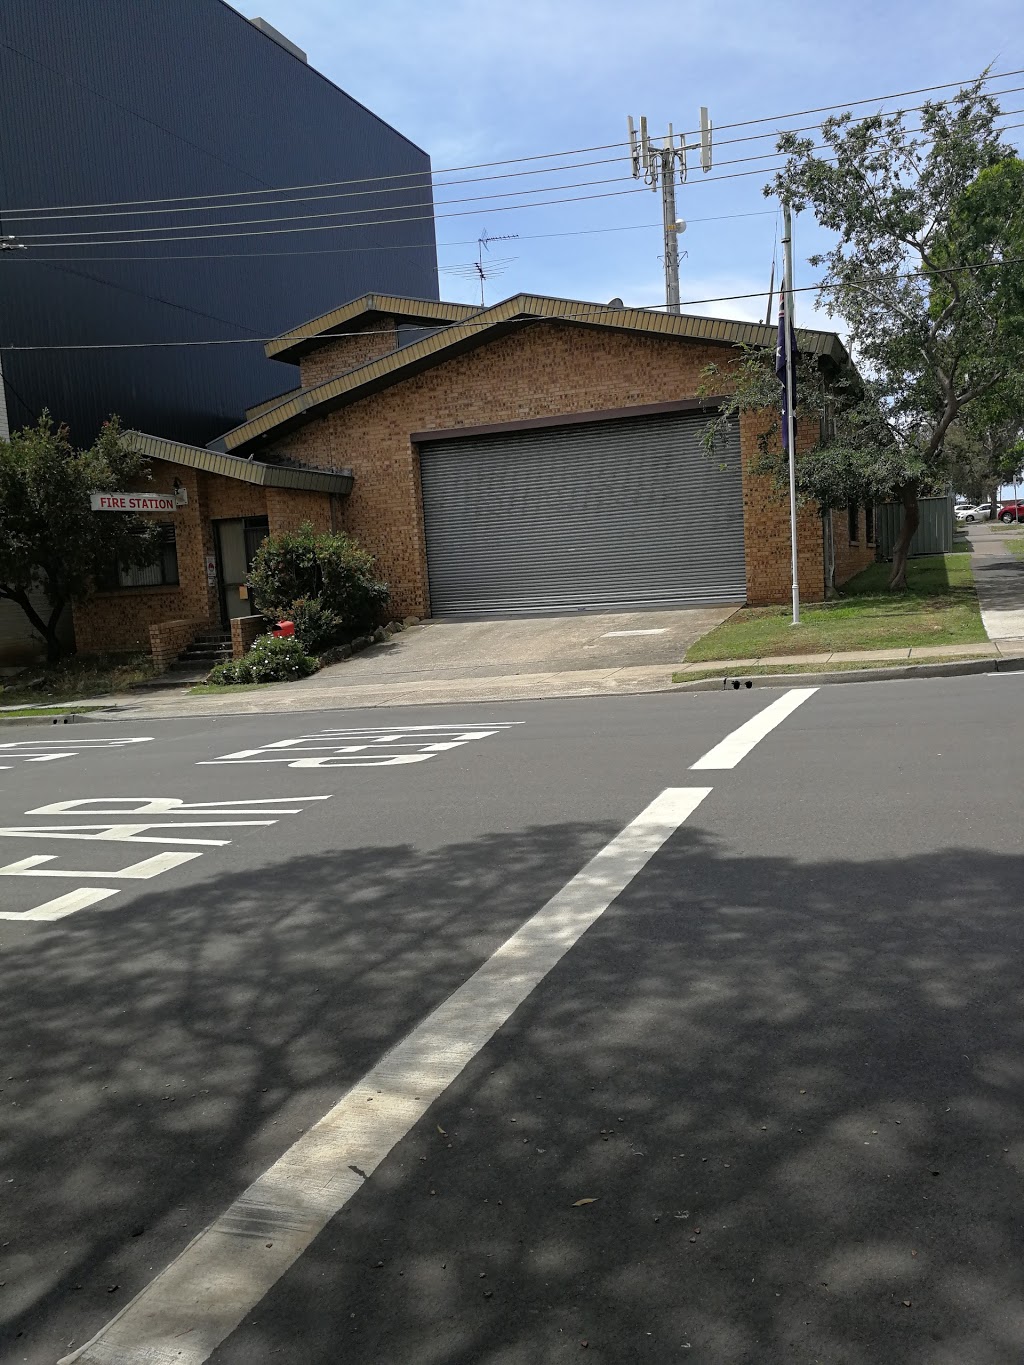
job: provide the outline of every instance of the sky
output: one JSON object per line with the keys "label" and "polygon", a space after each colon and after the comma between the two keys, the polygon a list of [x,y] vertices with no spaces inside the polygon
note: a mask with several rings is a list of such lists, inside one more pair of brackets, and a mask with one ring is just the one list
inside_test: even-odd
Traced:
{"label": "sky", "polygon": [[[677,214],[687,222],[680,273],[683,312],[764,320],[773,254],[780,257],[778,204],[762,195],[772,165],[773,136],[725,144],[727,140],[820,121],[823,116],[779,118],[798,111],[872,98],[860,110],[911,108],[929,96],[876,100],[878,96],[972,78],[987,66],[998,72],[1024,68],[1024,33],[1018,0],[894,0],[828,7],[797,0],[721,5],[682,0],[637,0],[631,5],[601,0],[445,0],[373,0],[252,0],[235,6],[249,17],[259,14],[309,54],[309,63],[428,152],[434,166],[441,296],[455,301],[478,301],[480,287],[458,270],[477,259],[477,238],[516,232],[516,240],[493,242],[488,251],[500,270],[485,286],[489,303],[521,291],[604,302],[618,296],[631,306],[664,303],[660,196],[633,180],[624,146],[483,171],[456,168],[623,142],[627,115],[646,115],[652,132],[696,130],[699,106],[707,104],[716,129],[713,169],[705,176],[691,153],[687,183],[677,188]],[[798,289],[816,279],[807,258],[828,241],[808,213],[794,221],[795,278]],[[522,200],[607,195],[533,208],[495,197],[447,206],[441,201],[511,190],[531,190]],[[797,298],[798,325],[843,328],[818,310],[813,292]],[[547,165],[551,173],[457,185],[440,183]],[[1002,99],[1008,123],[1024,122],[1024,88]],[[1024,86],[1023,75],[992,81],[993,90]],[[610,163],[565,169],[567,163],[607,159]],[[1020,148],[1023,127],[1006,134]],[[723,296],[758,292],[755,298],[727,300]],[[537,194],[539,185],[573,187]],[[724,128],[750,120],[766,120],[753,126]]]}

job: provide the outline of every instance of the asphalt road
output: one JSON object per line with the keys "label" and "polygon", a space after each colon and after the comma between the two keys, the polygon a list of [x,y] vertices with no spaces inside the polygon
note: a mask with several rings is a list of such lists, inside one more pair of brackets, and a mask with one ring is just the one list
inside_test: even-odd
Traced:
{"label": "asphalt road", "polygon": [[[782,694],[766,690],[460,707],[0,729],[0,779],[0,1361],[49,1365],[87,1342],[528,921],[667,788],[711,790],[444,1088],[360,1187],[208,1357],[217,1364],[546,1365],[564,1360],[976,1365],[1024,1359],[1021,1192],[1024,1169],[1024,1008],[1020,754],[1010,741],[1024,698],[1022,675],[820,688],[728,770],[692,770],[690,764]],[[124,1362],[190,1358],[206,1307],[181,1304],[159,1354],[118,1356]],[[411,763],[350,765],[422,752],[429,724],[477,735]],[[112,893],[52,920],[27,915],[100,891]],[[142,799],[208,803],[205,810],[143,810]],[[365,726],[407,728],[368,736],[322,734]]]}

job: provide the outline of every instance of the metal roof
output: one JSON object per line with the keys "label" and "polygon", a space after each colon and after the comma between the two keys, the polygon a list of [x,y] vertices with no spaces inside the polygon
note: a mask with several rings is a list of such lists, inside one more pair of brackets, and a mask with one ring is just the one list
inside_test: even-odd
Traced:
{"label": "metal roof", "polygon": [[157,459],[238,480],[258,486],[346,495],[351,491],[353,476],[350,470],[330,471],[292,464],[273,464],[184,444],[141,432],[129,431],[127,435],[139,452],[149,458]]}
{"label": "metal roof", "polygon": [[[389,386],[523,324],[549,321],[728,346],[774,346],[778,331],[771,325],[605,305],[525,294],[520,294],[491,307],[480,310],[457,304],[432,304],[371,294],[325,316],[336,319],[332,327],[372,311],[395,311],[395,305],[405,305],[405,316],[413,316],[413,308],[451,309],[460,314],[447,326],[411,344],[294,395],[225,434],[217,443],[227,450],[237,450],[282,435],[317,416]],[[840,367],[850,362],[838,334],[797,328],[798,347],[806,355],[827,359]],[[298,330],[270,345],[293,345],[303,328]],[[314,338],[323,318],[307,324],[307,342]]]}
{"label": "metal roof", "polygon": [[301,356],[315,347],[322,338],[347,324],[371,315],[392,316],[408,322],[417,321],[441,323],[460,321],[482,311],[477,306],[378,294],[369,294],[312,319],[267,343],[264,349],[268,358],[297,364]]}

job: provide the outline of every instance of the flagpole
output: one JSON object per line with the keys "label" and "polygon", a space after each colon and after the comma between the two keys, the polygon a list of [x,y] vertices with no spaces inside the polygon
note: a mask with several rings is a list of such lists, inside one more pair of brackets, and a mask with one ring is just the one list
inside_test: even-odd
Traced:
{"label": "flagpole", "polygon": [[784,234],[783,238],[785,279],[784,284],[785,306],[784,346],[785,364],[787,441],[789,465],[792,595],[792,625],[800,625],[800,608],[798,570],[796,482],[795,475],[795,424],[794,401],[795,390],[793,345],[795,322],[793,307],[793,267],[791,211],[788,201],[783,200]]}

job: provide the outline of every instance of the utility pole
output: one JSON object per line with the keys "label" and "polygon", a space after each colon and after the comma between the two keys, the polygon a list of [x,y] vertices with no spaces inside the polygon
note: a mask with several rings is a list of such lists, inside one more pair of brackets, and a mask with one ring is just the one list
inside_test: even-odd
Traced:
{"label": "utility pole", "polygon": [[[677,174],[680,183],[685,183],[688,168],[686,135],[680,133],[677,144],[671,123],[666,138],[654,143],[649,137],[646,116],[641,116],[638,136],[632,116],[628,117],[628,127],[633,176],[644,181],[654,191],[661,187],[663,220],[665,289],[667,313],[680,313],[679,266],[681,257],[678,238],[686,229],[686,222],[676,218],[675,182]],[[700,109],[700,155],[702,171],[708,172],[712,164],[712,127],[707,108]]]}
{"label": "utility pole", "polygon": [[795,333],[795,318],[793,308],[793,265],[791,208],[788,200],[783,200],[784,235],[782,240],[784,251],[784,340],[786,407],[786,431],[789,468],[790,517],[791,525],[792,619],[792,625],[800,625],[800,607],[798,573],[797,516],[795,469],[795,389],[793,344]]}

